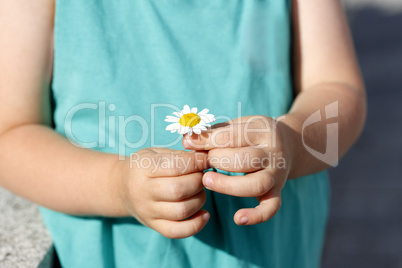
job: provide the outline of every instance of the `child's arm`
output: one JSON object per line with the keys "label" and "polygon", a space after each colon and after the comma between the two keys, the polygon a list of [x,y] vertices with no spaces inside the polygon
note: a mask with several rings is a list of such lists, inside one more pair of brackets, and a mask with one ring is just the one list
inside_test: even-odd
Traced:
{"label": "child's arm", "polygon": [[134,166],[130,170],[129,161],[119,161],[117,156],[76,147],[49,127],[51,119],[49,95],[52,68],[53,46],[53,24],[54,0],[37,0],[33,1],[19,0],[0,0],[0,101],[0,184],[13,192],[48,208],[75,215],[134,216],[141,222],[166,236],[176,238],[190,236],[201,230],[208,219],[208,213],[200,210],[205,201],[205,194],[201,181],[206,155],[202,154],[197,160],[195,153],[185,153],[172,150],[152,150],[148,149],[138,152],[139,157],[157,158],[176,153],[189,164],[189,169],[180,168],[180,163],[164,170],[142,169]]}
{"label": "child's arm", "polygon": [[[228,126],[217,127],[208,135],[183,139],[183,146],[188,149],[210,150],[209,157],[214,167],[233,172],[247,172],[247,176],[231,177],[213,172],[204,173],[203,184],[211,190],[226,194],[247,197],[256,197],[261,204],[255,208],[239,210],[234,217],[236,224],[255,224],[267,221],[277,212],[281,204],[281,191],[287,179],[314,173],[326,169],[345,153],[358,137],[363,127],[366,111],[366,102],[364,86],[360,74],[340,0],[323,1],[319,0],[293,0],[294,45],[295,57],[295,82],[297,97],[288,114],[278,119],[279,123],[268,117],[243,117],[231,121]],[[308,151],[306,145],[321,153],[328,153],[327,157],[316,158]],[[308,118],[316,120],[321,111],[321,121],[309,125]],[[331,123],[337,123],[339,127],[328,131],[326,126]],[[264,132],[251,131],[255,129],[268,130]],[[261,145],[266,147],[256,148],[250,145]],[[229,157],[230,162],[218,160]],[[283,158],[286,165],[280,164]],[[304,123],[309,126],[303,130]],[[335,136],[339,130],[339,139]],[[327,136],[331,137],[327,145]],[[236,162],[236,157],[241,160]]]}
{"label": "child's arm", "polygon": [[[293,167],[289,177],[292,178],[313,173],[329,167],[308,152],[301,142],[302,125],[316,110],[321,110],[322,120],[305,128],[304,133],[305,142],[311,147],[323,153],[329,144],[326,144],[326,137],[334,133],[327,133],[327,124],[338,123],[339,136],[337,140],[339,157],[343,156],[346,152],[358,138],[363,128],[366,115],[366,97],[365,88],[361,76],[344,12],[341,0],[328,1],[310,0],[293,0],[294,46],[295,88],[298,94],[287,117],[286,124],[295,131],[296,135],[298,156],[293,163]],[[339,106],[337,110],[336,118],[330,118],[332,108],[327,106],[337,101]]]}

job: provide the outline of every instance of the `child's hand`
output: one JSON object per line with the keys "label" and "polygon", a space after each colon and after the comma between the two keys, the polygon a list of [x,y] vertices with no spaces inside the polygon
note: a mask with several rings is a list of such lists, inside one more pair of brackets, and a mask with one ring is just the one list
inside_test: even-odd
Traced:
{"label": "child's hand", "polygon": [[206,200],[206,195],[202,182],[203,170],[207,169],[207,153],[201,152],[190,152],[159,148],[149,148],[138,151],[130,157],[130,169],[127,171],[127,161],[120,161],[124,166],[125,171],[122,174],[122,199],[126,208],[130,213],[134,217],[143,224],[157,231],[166,237],[171,238],[184,238],[198,233],[204,226],[209,218],[208,212],[201,210]]}
{"label": "child's hand", "polygon": [[255,208],[240,209],[234,216],[234,221],[240,225],[252,225],[267,221],[275,215],[281,205],[281,191],[285,184],[290,167],[290,154],[288,149],[292,148],[286,130],[271,118],[263,116],[241,117],[225,123],[215,125],[211,131],[199,135],[185,136],[183,140],[183,145],[186,149],[203,150],[209,150],[208,157],[211,167],[231,172],[248,173],[244,176],[229,176],[215,172],[206,172],[203,177],[203,184],[210,190],[229,195],[244,197],[254,197],[261,203]]}

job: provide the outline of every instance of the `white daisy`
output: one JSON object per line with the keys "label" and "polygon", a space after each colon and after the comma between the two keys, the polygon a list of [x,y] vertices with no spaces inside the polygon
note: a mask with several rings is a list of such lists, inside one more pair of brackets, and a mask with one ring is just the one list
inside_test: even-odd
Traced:
{"label": "white daisy", "polygon": [[173,123],[166,127],[166,131],[171,131],[171,133],[178,131],[179,134],[184,134],[188,133],[191,136],[193,132],[197,134],[201,134],[201,131],[206,131],[207,127],[211,127],[210,123],[214,122],[215,118],[213,114],[208,114],[209,110],[205,109],[198,113],[197,112],[197,107],[190,109],[189,105],[185,105],[182,111],[172,113],[176,116],[166,116],[165,122]]}

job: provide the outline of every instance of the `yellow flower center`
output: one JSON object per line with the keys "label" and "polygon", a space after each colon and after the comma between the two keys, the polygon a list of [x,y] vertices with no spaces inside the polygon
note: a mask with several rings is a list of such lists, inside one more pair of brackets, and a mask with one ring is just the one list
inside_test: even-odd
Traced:
{"label": "yellow flower center", "polygon": [[185,114],[180,118],[179,122],[182,126],[189,127],[193,127],[197,125],[201,120],[201,119],[197,114],[193,113],[188,113],[190,114]]}

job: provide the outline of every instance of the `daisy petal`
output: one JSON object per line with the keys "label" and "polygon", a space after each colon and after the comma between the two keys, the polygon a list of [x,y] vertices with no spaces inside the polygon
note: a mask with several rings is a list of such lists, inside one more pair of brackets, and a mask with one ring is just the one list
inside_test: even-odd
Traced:
{"label": "daisy petal", "polygon": [[180,124],[178,123],[174,123],[169,125],[166,127],[166,130],[170,131],[173,130],[178,130],[180,128]]}
{"label": "daisy petal", "polygon": [[191,111],[188,105],[184,105],[183,109],[182,113],[183,111],[183,114],[187,114],[191,112]]}
{"label": "daisy petal", "polygon": [[207,116],[209,115],[201,115],[200,117],[202,121],[206,123],[210,123],[211,121],[210,122],[210,117]]}
{"label": "daisy petal", "polygon": [[174,115],[180,118],[182,115],[181,113],[177,112],[173,112]]}
{"label": "daisy petal", "polygon": [[206,121],[206,122],[210,123],[215,121],[215,119],[214,115],[210,114],[206,114],[205,117],[208,119],[204,121]]}
{"label": "daisy petal", "polygon": [[[205,131],[208,129],[203,125],[200,125],[200,124],[192,128],[195,130],[198,129],[196,130]],[[197,134],[199,134],[198,132]]]}
{"label": "daisy petal", "polygon": [[198,109],[196,108],[198,107],[195,107],[191,109],[191,113],[193,113],[197,114]]}
{"label": "daisy petal", "polygon": [[202,111],[197,114],[200,115],[204,115],[208,113],[209,111],[209,109],[203,109]]}
{"label": "daisy petal", "polygon": [[171,116],[166,116],[166,119],[163,121],[170,122],[179,122],[180,118]]}
{"label": "daisy petal", "polygon": [[193,130],[195,134],[201,134],[201,129],[195,128]]}
{"label": "daisy petal", "polygon": [[187,133],[188,133],[189,129],[189,127],[184,127],[180,125],[179,131],[178,129],[179,134],[183,134],[183,135]]}
{"label": "daisy petal", "polygon": [[175,116],[167,115],[166,118],[173,118],[177,119],[179,118]]}
{"label": "daisy petal", "polygon": [[166,119],[163,121],[171,123],[175,123],[179,122],[179,119]]}

